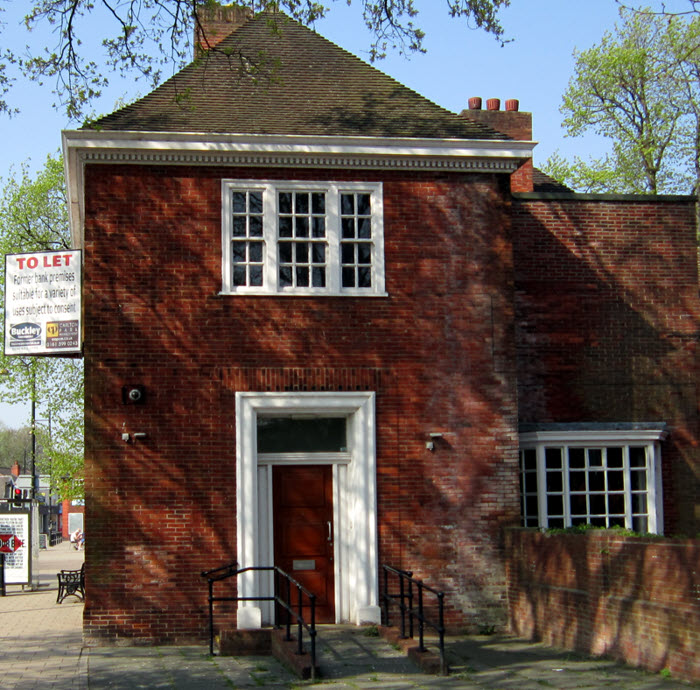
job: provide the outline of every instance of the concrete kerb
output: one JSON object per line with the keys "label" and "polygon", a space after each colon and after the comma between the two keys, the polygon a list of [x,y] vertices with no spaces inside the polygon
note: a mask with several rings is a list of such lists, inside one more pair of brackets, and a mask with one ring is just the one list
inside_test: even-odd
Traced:
{"label": "concrete kerb", "polygon": [[[82,604],[71,597],[59,605],[55,603],[57,586],[56,575],[59,569],[79,569],[83,554],[64,543],[40,552],[40,589],[35,592],[23,591],[19,586],[8,586],[8,596],[0,599],[0,683],[4,690],[40,688],[181,688],[186,690],[228,688],[288,688],[309,685],[312,681],[300,681],[292,672],[270,656],[236,657],[209,657],[207,645],[168,647],[84,647],[82,639]],[[343,690],[353,688],[493,688],[525,690],[531,688],[624,688],[649,690],[690,687],[682,682],[629,668],[607,659],[592,659],[507,637],[449,636],[446,641],[447,660],[451,670],[449,677],[424,674],[399,648],[365,629],[352,626],[321,626],[317,640],[318,660],[323,690]]]}

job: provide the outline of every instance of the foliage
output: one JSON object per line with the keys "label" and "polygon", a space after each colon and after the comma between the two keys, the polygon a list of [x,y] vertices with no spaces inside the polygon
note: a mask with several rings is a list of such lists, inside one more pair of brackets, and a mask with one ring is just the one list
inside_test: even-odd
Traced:
{"label": "foliage", "polygon": [[0,194],[0,247],[4,253],[14,253],[45,250],[52,251],[70,248],[69,228],[62,158],[48,156],[44,168],[32,178],[27,168],[23,165],[18,175],[11,172]]}
{"label": "foliage", "polygon": [[650,8],[641,6],[636,3],[631,3],[624,0],[616,0],[617,4],[626,9],[641,13],[652,14],[662,16],[680,16],[694,14],[700,14],[700,0],[686,0],[686,4],[681,8],[673,10],[667,6],[666,2],[662,2],[659,10],[651,10]]}
{"label": "foliage", "polygon": [[25,427],[18,429],[9,428],[0,422],[0,467],[4,469],[10,469],[14,462],[18,462],[21,469],[27,465],[26,461],[29,457],[31,452],[31,446],[30,427]]}
{"label": "foliage", "polygon": [[556,156],[543,167],[546,173],[569,186],[586,191],[633,193],[691,192],[698,177],[697,159],[700,148],[700,106],[698,74],[700,69],[700,16],[688,20],[677,17],[664,17],[651,12],[636,12],[623,9],[614,33],[607,32],[597,46],[576,54],[576,68],[563,99],[564,126],[569,136],[577,136],[593,132],[611,141],[611,152],[603,158],[586,162],[578,158],[571,164]]}
{"label": "foliage", "polygon": [[[27,77],[42,84],[45,79],[53,80],[60,107],[73,119],[84,117],[88,105],[99,97],[109,82],[109,75],[116,73],[146,78],[152,88],[162,80],[164,68],[179,69],[192,57],[193,27],[201,28],[202,12],[219,4],[213,0],[31,0],[27,6],[24,24],[29,42],[26,53],[12,50],[2,38],[8,27],[0,24],[0,57],[0,112],[15,113],[7,96],[18,78]],[[389,48],[404,53],[423,50],[424,31],[415,23],[418,15],[417,0],[355,0],[374,39],[369,49],[373,59],[383,57]],[[500,38],[504,33],[498,18],[499,9],[509,6],[510,0],[444,0],[444,7],[452,18],[461,19]],[[254,12],[277,8],[305,24],[312,24],[330,11],[330,1],[300,0],[242,0],[240,4],[249,6]],[[95,60],[90,45],[103,52]],[[47,48],[47,39],[55,43]],[[16,4],[20,0],[6,0]]]}
{"label": "foliage", "polygon": [[376,625],[371,625],[366,627],[365,627],[362,633],[364,637],[370,637],[375,638],[380,636],[379,630]]}
{"label": "foliage", "polygon": [[623,187],[621,171],[616,170],[614,163],[607,157],[603,159],[593,159],[589,163],[577,156],[571,163],[560,156],[556,151],[541,167],[544,172],[555,180],[562,182],[571,188],[583,193],[605,193],[615,190],[619,190]]}
{"label": "foliage", "polygon": [[637,532],[622,526],[617,525],[609,527],[598,526],[586,523],[564,528],[548,528],[541,530],[550,535],[569,534],[585,534],[593,532],[605,531],[614,533],[621,536],[638,537],[649,539],[664,539],[663,535],[645,532]]}
{"label": "foliage", "polygon": [[[82,496],[83,456],[83,374],[82,361],[67,358],[4,356],[0,357],[0,366],[4,374],[1,379],[0,400],[10,403],[22,403],[33,402],[35,406],[36,444],[44,452],[37,454],[37,469],[51,475],[52,486],[62,498],[76,498]],[[11,173],[0,193],[0,248],[3,254],[47,250],[60,250],[69,246],[69,231],[63,174],[62,159],[49,156],[43,169],[32,178],[24,167],[18,174]],[[4,291],[4,285],[0,285],[0,292]]]}

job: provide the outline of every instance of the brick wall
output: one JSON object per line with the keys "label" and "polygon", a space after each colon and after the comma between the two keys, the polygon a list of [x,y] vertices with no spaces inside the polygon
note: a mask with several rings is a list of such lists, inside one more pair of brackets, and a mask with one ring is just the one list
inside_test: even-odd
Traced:
{"label": "brick wall", "polygon": [[700,681],[700,601],[698,590],[700,574],[700,540],[681,541],[626,537],[607,530],[596,530],[586,534],[562,534],[554,535],[520,529],[506,531],[509,613],[509,625],[513,634],[543,641],[548,644],[594,655],[606,655],[655,672],[666,669],[675,677],[691,681]]}
{"label": "brick wall", "polygon": [[513,231],[519,412],[521,422],[605,422],[666,421],[670,428],[669,440],[662,444],[665,533],[695,536],[700,530],[700,431],[698,415],[698,340],[700,313],[693,201],[688,198],[662,199],[627,199],[620,197],[539,198],[524,195],[513,202]]}
{"label": "brick wall", "polygon": [[221,6],[198,5],[197,10],[199,24],[194,26],[194,43],[196,56],[200,57],[208,50],[214,47],[253,16],[254,12],[251,8],[237,5]]}
{"label": "brick wall", "polygon": [[62,500],[62,517],[61,530],[63,539],[67,541],[70,537],[69,523],[70,521],[69,515],[75,513],[84,513],[84,505],[72,505],[72,501],[68,500]]}
{"label": "brick wall", "polygon": [[[515,110],[500,110],[500,100],[496,99],[499,105],[495,110],[468,109],[461,111],[460,116],[467,118],[485,125],[499,132],[506,134],[514,140],[525,141],[532,141],[532,113]],[[532,159],[527,159],[510,177],[511,192],[533,192],[533,164]]]}
{"label": "brick wall", "polygon": [[[206,591],[199,572],[236,559],[235,392],[247,390],[375,390],[377,394],[377,476],[380,561],[404,568],[447,592],[447,623],[452,629],[505,623],[505,587],[501,527],[518,523],[516,402],[515,398],[511,245],[508,238],[507,179],[486,175],[317,171],[92,165],[86,167],[85,290],[86,460],[86,520],[91,538],[85,561],[89,595],[85,607],[85,636],[92,641],[173,641],[206,635]],[[387,297],[345,298],[221,296],[221,178],[383,180]],[[123,405],[121,388],[135,383],[146,387],[144,405]],[[430,431],[445,432],[432,453],[424,447]],[[122,431],[147,433],[145,440],[126,444],[121,439]]]}

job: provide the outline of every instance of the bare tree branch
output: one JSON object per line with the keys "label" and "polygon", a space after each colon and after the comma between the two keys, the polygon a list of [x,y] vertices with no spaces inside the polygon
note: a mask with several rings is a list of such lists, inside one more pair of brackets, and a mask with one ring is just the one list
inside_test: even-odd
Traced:
{"label": "bare tree branch", "polygon": [[[53,80],[59,106],[73,119],[83,118],[86,110],[102,93],[113,73],[147,79],[151,88],[161,82],[165,69],[173,73],[192,58],[194,28],[204,32],[202,13],[217,4],[212,0],[32,0],[23,22],[31,39],[33,30],[51,28],[56,42],[52,48],[46,48],[41,40],[30,41],[27,54],[21,56],[7,48],[0,54],[0,112],[11,113],[12,107],[7,97],[20,76],[37,81]],[[424,32],[417,23],[418,11],[413,0],[353,0],[361,9],[364,21],[373,36],[369,54],[374,59],[382,58],[389,49],[404,54],[424,51]],[[510,0],[445,0],[444,8],[451,17],[464,20],[468,26],[486,31],[503,42],[504,31],[498,19],[498,11],[510,5]],[[311,25],[330,11],[330,0],[319,2],[312,0],[245,0],[242,4],[255,12],[271,10],[280,11],[305,24]],[[103,58],[91,58],[99,49],[103,51]],[[6,27],[0,24],[0,41]]]}

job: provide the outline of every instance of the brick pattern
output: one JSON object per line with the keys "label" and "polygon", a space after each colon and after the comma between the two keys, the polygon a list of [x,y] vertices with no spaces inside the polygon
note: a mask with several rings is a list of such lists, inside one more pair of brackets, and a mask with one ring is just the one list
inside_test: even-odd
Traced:
{"label": "brick pattern", "polygon": [[[532,113],[515,111],[466,109],[461,112],[460,116],[485,125],[518,141],[532,141]],[[533,176],[533,164],[532,159],[528,159],[510,177],[511,192],[532,192],[534,187]]]}
{"label": "brick pattern", "polygon": [[670,439],[662,445],[664,495],[665,533],[695,536],[700,530],[700,430],[698,414],[698,342],[700,310],[693,202],[689,201],[646,201],[516,200],[513,204],[513,231],[519,412],[521,422],[604,422],[665,421],[670,427]]}
{"label": "brick pattern", "polygon": [[[514,373],[512,254],[508,233],[507,181],[491,175],[368,172],[361,180],[383,180],[387,297],[347,298],[221,296],[221,178],[358,179],[357,173],[337,170],[318,171],[122,166],[86,166],[85,288],[86,452],[86,518],[91,540],[86,563],[89,594],[85,609],[85,637],[98,642],[177,641],[206,635],[206,590],[199,572],[236,559],[234,392],[241,390],[375,390],[377,394],[379,561],[406,568],[447,594],[447,623],[452,629],[505,623],[505,579],[500,529],[518,522],[517,473],[517,413]],[[122,404],[122,386],[145,385],[146,401],[143,405]],[[424,445],[431,430],[445,434],[431,454]],[[124,443],[121,433],[145,432],[144,440]]]}
{"label": "brick pattern", "polygon": [[205,6],[198,7],[198,13],[200,25],[195,27],[194,38],[194,43],[197,56],[201,57],[206,51],[216,46],[231,33],[242,25],[253,16],[252,8],[235,5],[225,6]]}
{"label": "brick pattern", "polygon": [[540,640],[551,645],[595,655],[606,655],[654,672],[667,668],[674,677],[691,681],[700,681],[700,600],[698,596],[698,578],[700,574],[700,540],[679,541],[625,537],[606,530],[595,531],[588,534],[544,534],[527,530],[507,530],[506,541],[510,630],[517,635]]}
{"label": "brick pattern", "polygon": [[69,515],[72,513],[84,513],[84,505],[77,506],[72,504],[72,501],[68,500],[62,501],[61,524],[61,531],[63,539],[66,540],[70,539],[69,522],[70,522]]}

